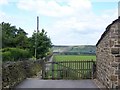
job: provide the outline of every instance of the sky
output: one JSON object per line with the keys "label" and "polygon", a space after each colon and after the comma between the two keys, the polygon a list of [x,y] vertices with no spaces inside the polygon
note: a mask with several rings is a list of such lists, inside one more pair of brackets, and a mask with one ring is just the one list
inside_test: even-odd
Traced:
{"label": "sky", "polygon": [[50,37],[51,40],[53,45],[96,45],[97,42],[100,38],[106,27],[113,21],[118,18],[118,4],[119,0],[0,0],[0,24],[1,22],[10,23],[11,25],[15,25],[18,29],[20,27],[25,30],[28,34],[28,37],[31,37],[34,31],[37,27],[37,16],[39,16],[39,28],[40,32],[43,28],[47,33],[48,37]]}

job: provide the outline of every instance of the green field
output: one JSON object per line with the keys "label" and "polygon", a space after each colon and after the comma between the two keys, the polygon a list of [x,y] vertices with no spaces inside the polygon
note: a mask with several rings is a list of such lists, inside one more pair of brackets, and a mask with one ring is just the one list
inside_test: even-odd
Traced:
{"label": "green field", "polygon": [[[80,56],[76,55],[56,55],[53,57],[55,62],[59,62],[64,61],[68,62],[67,64],[65,63],[54,64],[54,77],[56,78],[61,77],[61,78],[66,79],[79,79],[84,78],[91,77],[91,72],[93,63],[92,61],[96,61],[96,56],[92,56],[88,55],[87,56],[83,55]],[[47,72],[47,77],[51,78],[52,76],[52,66],[50,66],[50,71]],[[86,63],[88,62],[80,62],[82,63],[77,62],[77,63],[73,61],[90,61],[92,62]],[[62,71],[57,71],[60,70]],[[67,69],[67,73],[66,71]],[[62,75],[62,77],[60,76]]]}
{"label": "green field", "polygon": [[91,60],[96,61],[96,56],[94,55],[55,55],[53,59],[56,61],[69,61],[67,60],[72,61],[86,60]]}

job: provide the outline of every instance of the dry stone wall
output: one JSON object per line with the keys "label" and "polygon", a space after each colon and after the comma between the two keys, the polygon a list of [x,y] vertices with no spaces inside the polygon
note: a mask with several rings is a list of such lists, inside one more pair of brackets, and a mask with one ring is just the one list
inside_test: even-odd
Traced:
{"label": "dry stone wall", "polygon": [[108,88],[120,88],[120,18],[118,18],[118,19],[114,21],[107,27],[105,32],[102,35],[100,39],[96,45],[96,48],[97,52],[96,50],[97,62],[97,74],[96,76],[99,81]]}
{"label": "dry stone wall", "polygon": [[9,62],[3,63],[2,68],[2,86],[3,90],[6,88],[12,88],[24,80],[24,79],[29,78],[35,75],[37,75],[37,73],[41,71],[42,61],[39,60],[35,61],[31,61],[27,60],[29,61],[23,61],[13,62]]}

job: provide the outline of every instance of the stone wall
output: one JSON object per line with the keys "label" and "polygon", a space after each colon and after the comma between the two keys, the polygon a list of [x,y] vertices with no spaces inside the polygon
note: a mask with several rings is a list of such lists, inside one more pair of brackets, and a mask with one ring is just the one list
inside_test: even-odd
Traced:
{"label": "stone wall", "polygon": [[24,79],[37,75],[37,73],[41,71],[41,67],[42,61],[40,60],[32,61],[28,60],[26,61],[21,61],[13,62],[9,62],[3,63],[2,68],[2,88],[11,88],[23,81]]}
{"label": "stone wall", "polygon": [[119,29],[120,25],[120,18],[118,18],[118,19],[114,21],[106,28],[105,32],[104,32],[96,45],[97,49],[96,47],[97,52],[96,50],[97,62],[97,74],[96,76],[99,81],[105,86],[108,88],[117,88],[119,87],[120,89],[120,27]]}

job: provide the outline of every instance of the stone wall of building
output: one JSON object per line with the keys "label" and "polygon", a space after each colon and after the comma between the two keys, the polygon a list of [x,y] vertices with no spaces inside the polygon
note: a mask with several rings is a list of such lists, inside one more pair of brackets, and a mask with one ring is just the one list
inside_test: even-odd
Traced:
{"label": "stone wall of building", "polygon": [[120,18],[118,18],[118,19],[114,21],[106,28],[105,32],[104,32],[96,45],[97,49],[96,47],[97,52],[96,50],[97,62],[97,74],[96,76],[99,81],[108,88],[120,88],[120,27],[119,29],[120,25]]}

